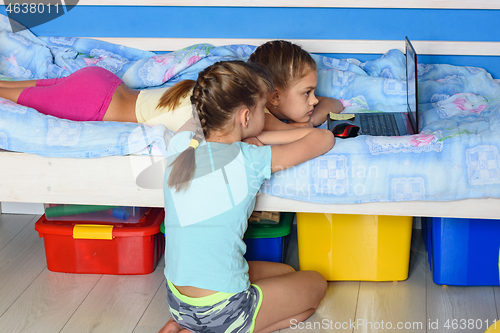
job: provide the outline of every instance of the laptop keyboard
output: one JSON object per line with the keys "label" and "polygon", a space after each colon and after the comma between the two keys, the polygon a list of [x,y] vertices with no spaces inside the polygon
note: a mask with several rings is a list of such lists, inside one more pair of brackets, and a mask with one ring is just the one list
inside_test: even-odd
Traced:
{"label": "laptop keyboard", "polygon": [[382,113],[378,114],[359,114],[355,116],[360,118],[362,133],[366,135],[391,136],[399,136],[400,134],[396,122],[395,115],[391,113]]}

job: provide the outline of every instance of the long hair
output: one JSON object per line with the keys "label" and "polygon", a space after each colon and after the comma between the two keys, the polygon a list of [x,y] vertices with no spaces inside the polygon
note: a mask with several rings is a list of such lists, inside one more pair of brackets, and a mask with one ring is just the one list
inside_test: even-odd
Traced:
{"label": "long hair", "polygon": [[167,107],[168,111],[172,111],[181,104],[181,99],[186,97],[193,87],[196,81],[190,80],[184,80],[177,83],[164,92],[158,103],[157,108]]}
{"label": "long hair", "polygon": [[[191,102],[194,106],[193,112],[195,119],[199,119],[200,125],[193,138],[199,142],[205,137],[208,137],[212,131],[226,130],[234,113],[240,106],[245,106],[251,109],[255,107],[260,99],[266,98],[268,93],[273,89],[272,79],[267,72],[258,66],[240,61],[226,61],[216,63],[201,71],[193,88],[193,93],[191,97]],[[172,170],[168,179],[168,186],[179,191],[188,187],[194,175],[196,167],[195,154],[195,149],[189,147],[178,156],[171,164]]]}
{"label": "long hair", "polygon": [[259,46],[250,56],[248,62],[257,64],[269,72],[273,80],[275,87],[280,88],[286,91],[292,84],[306,76],[310,70],[316,70],[316,63],[309,53],[299,46],[288,41],[279,40],[270,41]]}

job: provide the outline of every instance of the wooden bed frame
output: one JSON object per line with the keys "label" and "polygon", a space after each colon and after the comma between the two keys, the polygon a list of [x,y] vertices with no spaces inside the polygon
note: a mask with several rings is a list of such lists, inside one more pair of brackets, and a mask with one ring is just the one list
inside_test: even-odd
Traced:
{"label": "wooden bed frame", "polygon": [[[28,202],[117,205],[163,207],[163,193],[161,189],[143,189],[136,184],[136,177],[143,169],[161,157],[139,156],[120,156],[91,159],[49,158],[29,154],[2,151],[0,155],[0,202]],[[500,218],[500,199],[471,199],[455,201],[424,201],[384,202],[340,205],[336,204],[317,204],[286,199],[260,194],[257,199],[256,210],[381,215],[460,217],[474,218]],[[380,1],[375,6],[370,0],[356,1],[356,6],[347,0],[328,1],[324,0],[313,0],[308,2],[307,7],[345,7],[420,8],[481,9],[500,9],[497,0],[481,1],[479,5],[474,1],[432,1],[425,4],[403,0]],[[392,48],[404,49],[404,41],[382,40],[346,40],[290,39],[310,52],[317,53],[383,53]],[[305,7],[302,2],[293,0],[257,1],[243,0],[239,1],[219,0],[208,1],[200,0],[185,0],[173,1],[151,0],[146,1],[118,0],[99,1],[95,0],[80,0],[78,5],[183,6]],[[172,51],[198,43],[209,43],[214,45],[243,44],[260,45],[266,39],[227,39],[219,38],[211,39],[181,38],[122,38],[95,38],[118,44],[146,50],[157,50]],[[488,55],[500,56],[500,42],[486,42],[424,41],[414,40],[413,43],[419,54]]]}

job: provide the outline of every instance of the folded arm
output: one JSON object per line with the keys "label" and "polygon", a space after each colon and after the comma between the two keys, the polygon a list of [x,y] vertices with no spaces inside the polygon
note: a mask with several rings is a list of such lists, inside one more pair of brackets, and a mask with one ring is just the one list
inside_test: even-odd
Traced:
{"label": "folded arm", "polygon": [[335,141],[332,132],[327,130],[314,128],[296,128],[296,129],[277,131],[270,131],[262,132],[257,138],[265,144],[271,144],[272,153],[271,172],[274,172],[286,169],[299,164],[328,152],[334,145]]}

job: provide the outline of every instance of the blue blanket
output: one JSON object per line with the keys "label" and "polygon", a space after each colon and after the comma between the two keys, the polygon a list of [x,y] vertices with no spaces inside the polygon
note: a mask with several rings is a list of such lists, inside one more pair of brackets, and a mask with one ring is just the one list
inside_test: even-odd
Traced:
{"label": "blue blanket", "polygon": [[[420,200],[442,201],[472,198],[500,197],[500,159],[499,155],[500,135],[500,118],[499,109],[500,85],[482,68],[418,64],[420,121],[420,133],[412,136],[392,137],[361,136],[346,140],[337,140],[335,147],[328,153],[294,168],[275,174],[262,188],[263,192],[281,197],[321,203],[349,203]],[[405,110],[404,54],[396,50],[391,50],[381,58],[372,62],[362,63],[352,61],[345,63],[339,60],[320,59],[318,95],[342,98],[347,112],[362,112],[368,109]],[[358,66],[355,70],[351,69],[354,64]]]}
{"label": "blue blanket", "polygon": [[[453,200],[471,198],[500,197],[500,161],[498,152],[500,139],[500,84],[481,68],[418,64],[421,132],[416,135],[400,137],[382,137],[362,136],[346,140],[339,140],[329,153],[290,169],[275,174],[262,188],[262,192],[281,197],[323,203],[354,203],[380,201],[430,200]],[[67,38],[37,38],[27,30],[13,35],[6,17],[0,15],[0,79],[31,79],[61,77],[85,66],[101,66],[117,74],[131,87],[138,88],[169,86],[182,79],[195,78],[200,70],[217,61],[237,59],[246,60],[256,47],[249,45],[233,45],[218,47],[202,44],[167,54],[156,54],[89,39]],[[0,148],[48,156],[84,158],[113,155],[125,155],[139,150],[155,142],[164,153],[172,133],[162,125],[152,127],[129,123],[101,122],[74,122],[43,115],[34,110],[0,99]],[[375,109],[399,111],[406,109],[405,63],[403,54],[397,50],[391,50],[379,59],[363,63],[353,59],[345,60],[315,55],[318,66],[318,82],[317,95],[333,97],[341,100],[346,107],[346,112],[362,112]]]}

